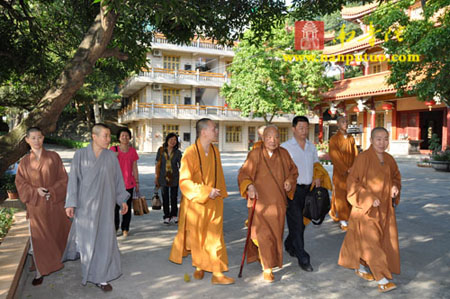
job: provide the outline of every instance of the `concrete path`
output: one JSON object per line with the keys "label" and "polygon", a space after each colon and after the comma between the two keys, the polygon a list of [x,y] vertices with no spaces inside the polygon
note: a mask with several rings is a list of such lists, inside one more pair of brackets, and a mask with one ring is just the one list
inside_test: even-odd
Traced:
{"label": "concrete path", "polygon": [[[67,262],[64,269],[45,278],[43,284],[37,287],[31,286],[34,273],[28,273],[26,284],[19,298],[360,298],[380,296],[376,288],[376,282],[367,282],[357,277],[353,271],[337,266],[337,260],[344,233],[329,218],[320,226],[308,226],[305,233],[306,249],[310,254],[314,272],[308,273],[299,269],[296,259],[284,254],[284,267],[275,272],[275,282],[271,284],[263,282],[260,265],[256,263],[245,265],[242,279],[237,278],[246,235],[243,223],[247,216],[245,201],[238,195],[237,172],[246,157],[245,153],[223,153],[222,158],[229,197],[225,200],[224,221],[224,232],[229,258],[229,275],[236,278],[236,284],[228,286],[213,286],[210,282],[211,274],[206,274],[202,281],[197,281],[192,278],[193,269],[190,257],[186,258],[181,266],[168,261],[169,252],[177,229],[176,225],[167,226],[162,223],[162,211],[152,211],[147,215],[132,218],[129,238],[118,237],[122,258],[123,276],[112,282],[114,289],[112,293],[106,294],[91,284],[82,287],[79,261]],[[450,174],[437,172],[430,168],[420,168],[412,161],[403,161],[398,164],[403,178],[402,202],[397,208],[402,274],[393,277],[399,288],[382,296],[386,298],[450,298]],[[154,154],[141,154],[139,165],[142,190],[147,199],[151,197],[154,178]],[[57,148],[67,167],[73,155],[73,150]],[[184,282],[183,277],[186,272],[191,276],[191,283]],[[326,166],[328,171],[332,172],[332,166]]]}

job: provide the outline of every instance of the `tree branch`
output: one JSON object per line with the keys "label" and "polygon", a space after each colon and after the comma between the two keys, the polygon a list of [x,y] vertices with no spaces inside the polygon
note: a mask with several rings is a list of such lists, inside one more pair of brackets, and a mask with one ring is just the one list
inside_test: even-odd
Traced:
{"label": "tree branch", "polygon": [[128,56],[126,53],[120,52],[121,51],[117,48],[109,48],[104,51],[101,57],[104,58],[114,57],[122,61],[128,60]]}

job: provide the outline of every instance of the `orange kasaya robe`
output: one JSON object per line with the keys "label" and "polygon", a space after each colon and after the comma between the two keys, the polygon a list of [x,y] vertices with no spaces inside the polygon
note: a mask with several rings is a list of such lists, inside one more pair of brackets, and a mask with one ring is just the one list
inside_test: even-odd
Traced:
{"label": "orange kasaya robe", "polygon": [[347,199],[347,183],[348,171],[351,167],[358,153],[358,152],[354,138],[350,135],[345,136],[339,130],[335,135],[331,137],[329,145],[329,154],[333,164],[333,180],[334,188],[332,194],[330,216],[335,221],[343,220],[348,221],[350,214],[351,206]]}
{"label": "orange kasaya robe", "polygon": [[[349,227],[341,248],[338,264],[346,268],[358,269],[360,263],[367,264],[370,268],[376,280],[384,278],[392,279],[391,273],[400,274],[400,260],[397,228],[395,210],[392,203],[391,190],[394,185],[401,190],[401,176],[394,158],[389,153],[384,153],[384,165],[380,163],[373,146],[359,155],[351,169],[347,182],[348,200],[352,206],[349,222]],[[373,203],[376,198],[382,203],[377,207],[373,207]],[[400,202],[400,193],[395,200],[395,205]]]}
{"label": "orange kasaya robe", "polygon": [[[27,208],[27,217],[29,220],[34,259],[37,268],[41,275],[47,275],[64,267],[63,266],[61,259],[65,249],[68,235],[71,227],[71,222],[67,217],[64,209],[68,178],[62,162],[58,154],[52,151],[47,151],[43,149],[39,161],[37,161],[33,152],[23,157],[19,164],[15,182],[21,201],[25,203]],[[39,196],[37,190],[40,186],[49,190],[50,196],[48,200],[44,197]]]}
{"label": "orange kasaya robe", "polygon": [[263,143],[264,144],[262,140],[259,140],[253,144],[252,150],[256,150],[255,149],[263,147]]}
{"label": "orange kasaya robe", "polygon": [[[222,272],[228,270],[228,258],[223,233],[223,200],[228,196],[218,147],[211,145],[207,157],[198,139],[195,143],[187,148],[181,161],[179,186],[182,193],[178,227],[178,232],[174,240],[169,260],[175,263],[181,264],[184,257],[191,253],[193,266],[209,272]],[[209,194],[214,187],[220,190],[221,196],[215,199],[210,199]],[[199,155],[201,160],[199,163]]]}
{"label": "orange kasaya robe", "polygon": [[[251,151],[248,156],[238,175],[238,179],[241,195],[247,198],[247,188],[251,183],[255,186],[258,196],[255,207],[251,230],[251,237],[258,245],[262,264],[265,269],[276,267],[282,268],[283,256],[283,236],[287,203],[287,196],[292,200],[295,190],[298,171],[287,150],[280,147],[275,150],[271,157],[263,146]],[[247,263],[253,262],[258,259],[258,248],[252,241],[248,245],[248,252]],[[284,185],[285,181],[289,181],[292,187],[289,193],[285,192]],[[248,200],[248,216],[251,217],[253,200]],[[275,178],[272,177],[271,172]]]}

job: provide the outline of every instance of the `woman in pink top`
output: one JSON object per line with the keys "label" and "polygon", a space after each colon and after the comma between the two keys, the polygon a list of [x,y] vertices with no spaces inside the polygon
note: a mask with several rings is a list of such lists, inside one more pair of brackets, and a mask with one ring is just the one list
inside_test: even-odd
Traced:
{"label": "woman in pink top", "polygon": [[[129,145],[132,137],[131,132],[128,128],[121,128],[117,134],[117,138],[120,142],[120,146],[113,146],[109,149],[117,153],[118,158],[124,181],[127,190],[131,195],[127,202],[128,208],[128,212],[123,217],[121,227],[124,237],[128,236],[129,229],[131,218],[131,211],[133,196],[133,191],[135,187],[137,192],[139,192],[139,180],[137,162],[139,158],[135,149]],[[115,215],[115,224],[116,232],[119,228],[120,222],[120,217],[119,213],[120,207],[116,204]]]}

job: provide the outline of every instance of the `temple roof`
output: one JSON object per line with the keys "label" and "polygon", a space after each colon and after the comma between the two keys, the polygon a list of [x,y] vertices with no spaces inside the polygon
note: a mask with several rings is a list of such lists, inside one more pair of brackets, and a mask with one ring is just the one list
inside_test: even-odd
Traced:
{"label": "temple roof", "polygon": [[360,18],[370,13],[376,9],[378,7],[379,3],[375,2],[361,6],[351,7],[344,7],[341,12],[342,18],[349,21],[355,19]]}
{"label": "temple roof", "polygon": [[342,100],[361,97],[379,95],[396,93],[396,89],[386,83],[386,79],[390,73],[390,71],[386,71],[379,73],[336,81],[334,83],[334,88],[323,94],[322,96],[324,100]]}
{"label": "temple roof", "polygon": [[[329,46],[324,47],[323,54],[331,55],[332,54],[344,54],[362,50],[373,47],[369,42],[371,38],[370,34],[367,33],[362,35],[355,37],[350,41],[346,42],[343,44],[340,43],[335,45]],[[383,40],[376,39],[374,45],[375,46],[383,43]]]}

